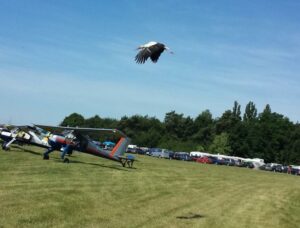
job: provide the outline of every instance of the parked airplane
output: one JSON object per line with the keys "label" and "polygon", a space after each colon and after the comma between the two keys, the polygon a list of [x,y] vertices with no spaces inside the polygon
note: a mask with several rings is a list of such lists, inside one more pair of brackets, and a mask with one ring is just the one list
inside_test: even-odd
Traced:
{"label": "parked airplane", "polygon": [[0,137],[3,141],[2,145],[2,149],[7,151],[12,143],[27,144],[35,145],[46,148],[51,147],[48,143],[48,139],[44,137],[42,137],[41,133],[36,127],[26,126],[5,125],[0,128]]}
{"label": "parked airplane", "polygon": [[[55,150],[62,150],[61,159],[67,164],[70,160],[64,156],[68,153],[72,153],[73,149],[74,150],[82,152],[120,162],[124,168],[127,163],[127,167],[132,167],[134,161],[134,157],[130,156],[123,156],[130,141],[130,140],[124,133],[116,129],[92,128],[64,127],[60,127],[41,125],[35,125],[35,126],[52,133],[49,138],[48,142],[50,146],[46,151],[43,158],[46,160],[49,159],[49,154]],[[107,150],[102,148],[90,138],[93,137],[98,137],[108,134],[113,135],[119,139],[115,146],[111,150]]]}
{"label": "parked airplane", "polygon": [[[132,167],[134,160],[134,156],[124,156],[125,152],[130,140],[125,134],[118,130],[114,129],[90,128],[83,128],[61,127],[41,125],[34,125],[33,127],[29,126],[24,126],[12,128],[9,130],[2,130],[0,133],[0,137],[4,140],[3,149],[8,149],[11,143],[18,142],[30,144],[46,148],[48,148],[43,155],[43,159],[48,160],[51,152],[58,150],[62,152],[61,157],[64,163],[69,163],[69,159],[64,157],[67,154],[71,154],[73,150],[79,151],[101,157],[120,162],[124,168],[126,166]],[[98,143],[90,138],[91,136],[95,137],[99,137],[103,135],[107,135],[109,134],[120,139],[111,151],[100,147]]]}

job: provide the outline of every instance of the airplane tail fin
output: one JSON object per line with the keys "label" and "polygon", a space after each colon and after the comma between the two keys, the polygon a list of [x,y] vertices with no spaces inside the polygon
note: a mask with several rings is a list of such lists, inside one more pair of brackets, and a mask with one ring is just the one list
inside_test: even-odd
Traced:
{"label": "airplane tail fin", "polygon": [[126,151],[127,148],[130,142],[130,139],[126,137],[121,137],[117,144],[115,146],[110,153],[110,156],[114,158],[120,158],[118,157],[123,156]]}

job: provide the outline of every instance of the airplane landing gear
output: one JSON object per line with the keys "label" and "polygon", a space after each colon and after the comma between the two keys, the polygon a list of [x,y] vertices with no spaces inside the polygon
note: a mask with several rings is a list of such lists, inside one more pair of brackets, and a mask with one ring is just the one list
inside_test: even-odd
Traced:
{"label": "airplane landing gear", "polygon": [[122,159],[121,162],[122,166],[125,167],[126,167],[126,163],[128,167],[131,168],[133,167],[133,162],[135,161],[127,158],[124,159]]}
{"label": "airplane landing gear", "polygon": [[6,147],[6,144],[4,142],[2,145],[2,150],[7,151],[9,150],[9,147]]}
{"label": "airplane landing gear", "polygon": [[63,163],[69,163],[69,159],[68,158],[64,158]]}
{"label": "airplane landing gear", "polygon": [[44,154],[43,157],[44,160],[49,160],[49,155],[48,154]]}
{"label": "airplane landing gear", "polygon": [[133,167],[133,160],[128,160],[127,163],[128,167],[131,168]]}

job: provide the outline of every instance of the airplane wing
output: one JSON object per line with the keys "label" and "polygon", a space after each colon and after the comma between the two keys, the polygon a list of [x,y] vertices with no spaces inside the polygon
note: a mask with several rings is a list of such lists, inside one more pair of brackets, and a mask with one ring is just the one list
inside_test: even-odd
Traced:
{"label": "airplane wing", "polygon": [[5,124],[0,126],[2,127],[1,128],[9,130],[9,131],[17,128],[18,127],[20,126],[11,125]]}
{"label": "airplane wing", "polygon": [[115,129],[95,128],[90,128],[70,127],[52,126],[35,124],[33,125],[35,126],[50,132],[53,133],[64,134],[62,133],[68,131],[72,131],[75,133],[83,135],[89,135],[100,137],[98,136],[109,135],[113,135],[117,137],[127,137],[122,131]]}
{"label": "airplane wing", "polygon": [[6,129],[10,131],[15,130],[20,130],[24,131],[29,130],[33,130],[34,128],[28,125],[4,125],[0,128]]}

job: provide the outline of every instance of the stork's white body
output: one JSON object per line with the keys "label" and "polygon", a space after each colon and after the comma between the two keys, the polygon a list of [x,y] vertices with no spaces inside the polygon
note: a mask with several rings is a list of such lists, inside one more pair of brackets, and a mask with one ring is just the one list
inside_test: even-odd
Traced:
{"label": "stork's white body", "polygon": [[157,44],[157,42],[153,41],[151,41],[145,44],[140,46],[142,48],[147,48]]}

